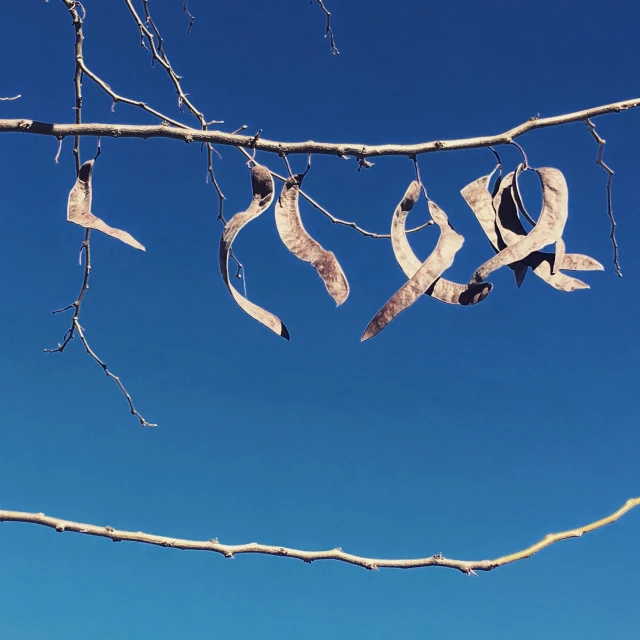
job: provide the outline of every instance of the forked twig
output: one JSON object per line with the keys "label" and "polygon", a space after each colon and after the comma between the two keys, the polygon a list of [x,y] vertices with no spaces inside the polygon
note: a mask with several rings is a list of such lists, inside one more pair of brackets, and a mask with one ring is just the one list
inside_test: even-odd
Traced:
{"label": "forked twig", "polygon": [[363,557],[347,553],[340,548],[336,548],[325,551],[306,551],[279,546],[265,545],[256,542],[236,545],[221,544],[216,538],[206,541],[182,539],[139,532],[121,531],[109,526],[100,526],[65,520],[37,513],[0,510],[0,522],[20,522],[40,525],[54,529],[58,532],[71,532],[110,539],[115,542],[127,541],[177,549],[207,551],[223,555],[228,558],[232,558],[237,554],[259,554],[293,558],[309,563],[322,560],[333,560],[350,564],[372,570],[383,568],[407,569],[434,566],[455,569],[467,575],[477,575],[477,571],[489,571],[530,557],[545,548],[562,540],[579,537],[612,523],[634,508],[640,505],[640,497],[628,500],[619,510],[609,516],[587,525],[555,534],[549,534],[536,543],[520,551],[491,560],[473,561],[449,559],[440,554],[414,559],[378,559]]}
{"label": "forked twig", "polygon": [[607,212],[611,224],[610,237],[613,248],[613,262],[617,276],[622,278],[622,274],[618,259],[618,245],[615,234],[617,224],[614,217],[612,206],[612,193],[611,188],[614,172],[602,159],[606,140],[601,137],[597,132],[594,125],[588,117],[585,121],[591,135],[599,146],[597,156],[595,163],[600,166],[607,174],[606,192],[607,200]]}

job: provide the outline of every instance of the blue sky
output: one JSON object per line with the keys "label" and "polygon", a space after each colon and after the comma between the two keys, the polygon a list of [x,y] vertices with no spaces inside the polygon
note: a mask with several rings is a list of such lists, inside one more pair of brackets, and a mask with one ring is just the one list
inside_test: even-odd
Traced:
{"label": "blue sky", "polygon": [[[562,295],[530,275],[518,291],[508,270],[496,272],[491,297],[475,308],[455,309],[424,298],[365,345],[358,338],[375,312],[405,281],[387,241],[367,239],[303,206],[304,225],[342,262],[352,288],[348,302],[337,310],[311,267],[295,260],[280,243],[270,210],[242,232],[235,246],[246,267],[249,297],[282,317],[293,336],[288,344],[243,314],[226,292],[216,266],[220,226],[201,148],[172,141],[104,140],[94,176],[94,212],[146,244],[146,255],[96,233],[93,242],[93,276],[81,319],[92,345],[126,384],[138,408],[158,430],[140,429],[116,388],[75,342],[62,356],[42,353],[59,342],[71,318],[50,313],[75,299],[82,275],[76,258],[83,231],[65,222],[66,198],[75,178],[69,139],[57,167],[55,139],[2,135],[0,267],[0,378],[2,401],[0,508],[37,512],[130,530],[234,543],[255,541],[308,549],[339,547],[364,556],[405,557],[442,554],[463,559],[493,558],[522,548],[547,534],[602,518],[639,493],[637,396],[639,252],[637,169],[640,159],[640,110],[596,119],[615,176],[614,195],[624,279],[613,274],[602,170],[594,165],[597,148],[583,124],[531,133],[521,139],[533,166],[556,166],[565,172],[570,188],[570,218],[564,235],[569,249],[600,259],[607,271],[583,274],[592,289]],[[498,133],[536,114],[551,115],[637,96],[637,7],[628,1],[611,10],[600,3],[538,2],[535,10],[521,2],[328,2],[341,55],[330,56],[321,11],[303,0],[189,2],[197,21],[189,37],[179,1],[150,3],[174,65],[196,105],[231,131],[244,124],[271,139],[364,142],[407,142]],[[610,527],[548,549],[526,561],[475,578],[437,569],[371,572],[345,565],[249,556],[234,559],[89,538],[17,523],[0,526],[0,607],[6,637],[37,639],[48,637],[411,638],[636,638],[640,592],[639,513],[631,513]],[[0,116],[73,122],[73,29],[61,1],[5,4],[0,30],[0,95],[23,94],[17,102],[0,103]],[[115,89],[181,119],[170,84],[160,68],[152,69],[124,3],[86,0],[85,61]],[[356,173],[355,162],[315,157],[304,188],[335,215],[387,233],[393,209],[414,174],[406,158],[379,159],[371,170]],[[419,162],[426,188],[467,240],[448,276],[463,282],[492,252],[459,191],[494,166],[488,150],[473,150],[424,156]],[[241,211],[249,204],[248,175],[239,152],[222,147],[214,168],[227,198],[226,213]],[[111,101],[86,81],[84,121],[152,123],[152,117]],[[437,237],[433,227],[411,240],[424,259]],[[424,201],[409,218],[418,223],[428,218]],[[258,155],[270,168],[283,172],[281,159]],[[83,158],[94,155],[95,139],[82,142]],[[505,164],[518,162],[517,150],[504,150]],[[303,157],[292,159],[294,171],[305,167]]]}

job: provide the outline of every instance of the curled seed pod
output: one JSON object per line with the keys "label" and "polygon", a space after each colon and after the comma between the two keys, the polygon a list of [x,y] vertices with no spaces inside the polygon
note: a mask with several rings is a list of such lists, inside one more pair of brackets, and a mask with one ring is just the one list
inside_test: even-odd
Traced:
{"label": "curled seed pod", "polygon": [[[518,208],[515,200],[513,187],[515,174],[511,173],[504,177],[500,188],[493,201],[496,214],[496,223],[500,234],[507,246],[512,246],[518,242],[527,235],[518,215]],[[555,288],[562,291],[571,291],[588,288],[587,284],[578,279],[567,276],[559,271],[553,273],[553,264],[558,261],[558,257],[553,254],[535,251],[524,258],[523,262],[530,265],[536,275]],[[564,253],[560,259],[564,262],[568,254]],[[560,242],[564,248],[564,242],[560,240]]]}
{"label": "curled seed pod", "polygon": [[[413,181],[408,188],[402,200],[397,206],[392,219],[391,232],[391,241],[395,257],[403,271],[408,278],[413,277],[420,268],[422,264],[411,248],[406,233],[406,219],[420,196],[420,185],[417,181]],[[426,295],[445,303],[455,305],[475,305],[485,299],[492,289],[492,283],[484,283],[470,287],[450,281],[440,277],[425,291]]]}
{"label": "curled seed pod", "polygon": [[81,165],[76,181],[69,194],[67,209],[67,220],[84,228],[96,230],[121,241],[144,252],[146,248],[125,231],[111,227],[91,212],[92,198],[92,173],[95,160],[90,160]]}
{"label": "curled seed pod", "polygon": [[256,165],[251,169],[252,201],[248,209],[233,216],[226,224],[220,241],[219,254],[219,264],[222,277],[224,282],[236,303],[249,315],[275,333],[288,340],[290,335],[285,325],[274,315],[249,301],[235,289],[231,283],[229,272],[229,258],[232,248],[232,244],[240,230],[251,221],[263,213],[272,203],[274,196],[274,183],[270,171],[262,165]]}
{"label": "curled seed pod", "polygon": [[299,193],[304,174],[297,174],[287,179],[285,183],[275,208],[275,219],[278,232],[285,246],[297,257],[301,260],[310,263],[315,269],[324,282],[328,292],[339,306],[347,299],[349,292],[349,286],[345,275],[334,254],[326,250],[308,234],[303,225],[299,209]]}
{"label": "curled seed pod", "polygon": [[535,170],[541,182],[543,197],[542,209],[538,221],[531,231],[517,242],[503,249],[497,254],[478,268],[469,283],[474,284],[481,282],[494,271],[502,267],[524,259],[533,252],[541,249],[545,246],[556,242],[561,238],[568,215],[568,188],[563,174],[558,169],[548,167]]}
{"label": "curled seed pod", "polygon": [[434,202],[429,201],[429,208],[432,218],[439,228],[441,233],[435,248],[431,254],[410,279],[387,302],[371,320],[361,338],[362,343],[374,336],[387,326],[395,317],[410,306],[433,285],[440,276],[452,265],[455,255],[463,245],[465,239],[454,230],[450,224],[446,215]]}
{"label": "curled seed pod", "polygon": [[[518,179],[521,173],[526,170],[525,166],[521,163],[517,167],[512,179],[512,195],[518,209],[533,227],[536,223],[528,213],[523,201],[519,187]],[[565,242],[560,238],[556,243],[553,263],[551,273],[554,274],[560,270],[566,250]]]}
{"label": "curled seed pod", "polygon": [[[499,166],[496,166],[491,174],[481,177],[468,185],[461,190],[461,194],[479,222],[492,247],[496,253],[505,248],[506,244],[500,234],[497,226],[493,198],[499,196],[503,181],[501,177],[497,180],[492,194],[488,189],[489,183]],[[528,271],[528,264],[518,261],[508,265],[513,271],[517,287],[520,287]]]}

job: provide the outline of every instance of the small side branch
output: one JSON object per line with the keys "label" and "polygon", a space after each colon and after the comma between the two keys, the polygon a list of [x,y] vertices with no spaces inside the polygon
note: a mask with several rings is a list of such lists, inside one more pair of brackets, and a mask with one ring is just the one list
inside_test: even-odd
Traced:
{"label": "small side branch", "polygon": [[602,159],[606,141],[597,132],[595,126],[588,118],[585,123],[588,128],[591,135],[599,146],[595,163],[601,167],[607,174],[606,192],[607,202],[607,212],[611,224],[610,237],[613,248],[613,261],[617,276],[622,278],[622,274],[618,258],[619,249],[615,234],[617,224],[614,217],[612,206],[612,180],[614,172]]}
{"label": "small side branch", "polygon": [[0,102],[3,101],[13,101],[21,98],[21,94],[18,94],[18,95],[11,97],[0,97]]}
{"label": "small side branch", "polygon": [[70,521],[48,516],[42,513],[34,513],[0,510],[0,522],[20,522],[34,524],[51,528],[59,532],[71,532],[110,539],[115,542],[127,541],[185,550],[210,551],[232,559],[237,554],[258,554],[294,558],[309,563],[322,560],[333,560],[373,570],[384,568],[406,569],[435,566],[455,569],[467,575],[477,575],[477,571],[487,572],[499,567],[530,557],[541,550],[560,541],[572,538],[577,538],[614,522],[632,509],[640,505],[640,497],[627,500],[623,506],[610,516],[575,529],[548,535],[538,542],[518,552],[490,560],[477,561],[448,559],[439,553],[428,557],[411,559],[380,559],[363,557],[347,553],[340,548],[331,549],[326,551],[306,551],[279,546],[265,545],[255,542],[237,545],[222,544],[216,539],[201,541],[168,537],[140,532],[121,531],[109,526],[101,526]]}

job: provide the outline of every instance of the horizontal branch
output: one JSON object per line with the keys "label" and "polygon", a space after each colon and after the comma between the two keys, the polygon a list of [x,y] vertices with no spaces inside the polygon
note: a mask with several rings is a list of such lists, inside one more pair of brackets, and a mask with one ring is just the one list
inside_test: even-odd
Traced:
{"label": "horizontal branch", "polygon": [[250,136],[211,130],[204,131],[187,127],[177,127],[166,124],[154,125],[135,125],[94,123],[72,124],[55,124],[23,119],[0,119],[0,133],[25,133],[54,136],[59,139],[69,136],[90,136],[138,138],[165,138],[181,140],[188,143],[201,142],[251,149],[284,155],[295,154],[309,154],[332,155],[343,157],[352,156],[358,158],[388,156],[412,156],[439,151],[478,148],[512,143],[514,139],[530,131],[581,121],[597,116],[640,107],[640,98],[604,105],[566,114],[545,118],[534,117],[515,127],[497,135],[453,140],[440,140],[407,145],[397,144],[368,145],[360,143],[298,142],[282,142],[265,139],[258,136]]}
{"label": "horizontal branch", "polygon": [[542,549],[562,540],[578,537],[612,523],[626,513],[640,504],[640,497],[627,500],[622,507],[608,517],[578,528],[545,536],[543,539],[521,551],[492,560],[468,561],[449,559],[439,554],[423,558],[409,559],[378,559],[362,557],[346,553],[340,548],[323,551],[307,551],[255,543],[236,545],[221,544],[218,540],[200,541],[167,537],[140,532],[119,531],[109,526],[104,527],[90,524],[79,523],[47,516],[42,513],[34,513],[0,510],[0,522],[21,522],[40,525],[54,529],[59,532],[67,531],[88,535],[108,538],[115,542],[128,541],[186,550],[211,551],[232,559],[237,554],[260,554],[294,558],[309,563],[319,560],[335,560],[374,570],[381,568],[394,568],[405,569],[432,566],[456,569],[466,574],[473,574],[477,571],[488,571],[530,557]]}

